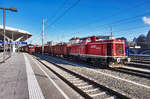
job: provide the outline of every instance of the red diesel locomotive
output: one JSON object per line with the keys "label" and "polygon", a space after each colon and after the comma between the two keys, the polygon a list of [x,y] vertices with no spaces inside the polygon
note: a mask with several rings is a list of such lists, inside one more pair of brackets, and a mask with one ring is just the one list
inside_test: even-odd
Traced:
{"label": "red diesel locomotive", "polygon": [[104,64],[110,67],[120,67],[125,62],[131,60],[126,56],[125,55],[125,42],[122,40],[108,39],[110,40],[99,40],[99,38],[95,36],[91,37],[89,37],[80,39],[79,42],[79,43],[72,44],[71,46],[70,55],[74,56],[79,57],[82,59],[84,59],[89,62],[97,62],[97,64]]}
{"label": "red diesel locomotive", "polygon": [[[109,39],[105,40],[98,38],[100,37],[92,36],[93,37],[79,38],[75,38],[70,40],[70,43],[61,43],[54,46],[50,46],[44,49],[47,51],[43,51],[51,55],[75,58],[83,60],[86,60],[88,62],[93,62],[97,64],[104,64],[105,66],[112,67],[119,67],[126,62],[127,62],[131,60],[126,56],[125,55],[125,42],[123,40]],[[35,51],[36,52],[40,53],[41,52],[40,48],[36,48]]]}

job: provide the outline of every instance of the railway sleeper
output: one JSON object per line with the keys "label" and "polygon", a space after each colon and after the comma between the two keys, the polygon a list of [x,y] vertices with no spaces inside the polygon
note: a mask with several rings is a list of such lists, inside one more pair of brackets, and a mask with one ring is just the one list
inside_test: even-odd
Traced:
{"label": "railway sleeper", "polygon": [[[94,99],[108,99],[115,96],[111,95],[106,91],[102,91],[102,92],[93,93],[91,94],[92,93],[88,94]],[[115,99],[117,97],[113,98]]]}
{"label": "railway sleeper", "polygon": [[[83,83],[81,83],[80,81],[82,80],[79,80],[81,78],[73,77],[68,80],[70,81],[73,82],[73,84],[88,94],[91,94],[93,97],[96,97],[97,96],[100,95],[101,92],[101,95],[102,95],[102,91],[100,91],[100,88],[98,88],[95,90],[95,87],[94,88],[92,84],[89,84],[88,82],[82,81]],[[79,81],[79,82],[78,81]],[[74,82],[75,82],[75,83]],[[79,83],[80,82],[80,83]],[[94,90],[93,90],[94,89]]]}
{"label": "railway sleeper", "polygon": [[89,83],[84,82],[83,83],[75,84],[73,85],[79,86],[83,86],[84,84],[84,86],[88,84]]}
{"label": "railway sleeper", "polygon": [[81,79],[79,78],[73,77],[75,78],[66,78],[70,81],[76,81]]}
{"label": "railway sleeper", "polygon": [[105,99],[117,99],[117,97],[116,96],[112,96],[108,98]]}
{"label": "railway sleeper", "polygon": [[96,89],[85,90],[84,92],[88,93],[92,92],[97,91],[100,89],[98,88],[94,88]]}
{"label": "railway sleeper", "polygon": [[[86,90],[86,93],[90,95],[95,94],[97,94],[105,92],[106,95],[106,91],[102,90],[97,89],[99,90],[95,90],[95,88],[91,88],[93,89]],[[85,91],[85,90],[84,89],[84,91]]]}
{"label": "railway sleeper", "polygon": [[74,81],[69,81],[72,82],[73,84],[77,83],[81,83],[85,82],[81,80],[78,80]]}
{"label": "railway sleeper", "polygon": [[88,94],[92,97],[101,96],[105,94],[106,94],[105,90],[104,92],[100,92],[95,94],[94,93],[90,94],[92,93]]}

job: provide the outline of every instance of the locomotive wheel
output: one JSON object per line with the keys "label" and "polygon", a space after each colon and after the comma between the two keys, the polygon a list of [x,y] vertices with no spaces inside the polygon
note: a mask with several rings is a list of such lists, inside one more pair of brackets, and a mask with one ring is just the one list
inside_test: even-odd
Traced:
{"label": "locomotive wheel", "polygon": [[87,63],[91,63],[91,58],[89,58],[85,61],[87,61]]}

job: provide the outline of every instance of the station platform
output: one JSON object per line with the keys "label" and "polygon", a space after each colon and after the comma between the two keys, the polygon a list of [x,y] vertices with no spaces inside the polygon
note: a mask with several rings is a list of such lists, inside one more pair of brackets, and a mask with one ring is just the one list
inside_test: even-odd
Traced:
{"label": "station platform", "polygon": [[3,63],[0,64],[0,99],[83,99],[83,97],[81,96],[69,86],[60,79],[43,65],[35,59],[30,55],[26,53],[15,53],[7,60]]}

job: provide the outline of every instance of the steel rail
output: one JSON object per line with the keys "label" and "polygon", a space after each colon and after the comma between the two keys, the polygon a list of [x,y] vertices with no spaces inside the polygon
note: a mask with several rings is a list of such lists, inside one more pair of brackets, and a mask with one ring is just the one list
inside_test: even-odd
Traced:
{"label": "steel rail", "polygon": [[[105,86],[100,84],[96,81],[93,79],[89,78],[86,76],[78,73],[74,71],[72,71],[61,66],[52,61],[47,60],[49,59],[43,58],[41,58],[48,62],[52,64],[58,68],[62,70],[75,76],[76,77],[77,77],[95,86],[96,86],[101,89],[108,92],[110,94],[112,95],[110,96],[116,96],[117,98],[124,99],[131,99],[125,95],[124,95],[121,93],[113,90]],[[75,90],[81,95],[87,99],[93,99],[91,96],[93,95],[90,95],[85,92],[78,87],[74,84],[68,80],[60,74],[44,63],[39,59],[37,59],[37,60],[50,70],[65,82]]]}

